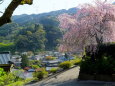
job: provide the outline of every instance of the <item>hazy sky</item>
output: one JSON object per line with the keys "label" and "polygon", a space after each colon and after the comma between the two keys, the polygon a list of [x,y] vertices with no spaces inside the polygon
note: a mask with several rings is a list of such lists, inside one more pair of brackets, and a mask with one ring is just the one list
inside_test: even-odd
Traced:
{"label": "hazy sky", "polygon": [[[62,9],[67,9],[78,6],[80,4],[87,3],[91,3],[94,1],[92,0],[32,0],[34,1],[32,5],[20,5],[15,11],[13,15],[28,14],[36,14],[46,12],[57,10]],[[0,11],[3,11],[4,13],[4,11],[7,6],[11,1],[12,0],[4,0],[4,3],[0,5]]]}

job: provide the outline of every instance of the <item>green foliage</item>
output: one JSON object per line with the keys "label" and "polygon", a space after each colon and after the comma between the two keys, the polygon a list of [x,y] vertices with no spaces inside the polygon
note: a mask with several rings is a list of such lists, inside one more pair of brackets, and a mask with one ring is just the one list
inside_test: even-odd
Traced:
{"label": "green foliage", "polygon": [[103,58],[96,61],[97,67],[98,68],[97,73],[102,74],[114,74],[115,72],[114,67],[115,69],[115,60],[111,57],[103,57]]}
{"label": "green foliage", "polygon": [[[0,75],[0,86],[22,86],[22,85],[20,85],[21,84],[21,82],[24,82],[22,81],[23,79],[19,78],[19,77],[15,76],[15,74],[12,73],[6,73],[6,72],[4,72],[4,70],[1,67],[0,70],[1,72],[0,73],[2,74]],[[17,83],[16,85],[14,85],[14,83]],[[18,82],[19,82],[19,83]],[[20,83],[20,84],[19,84]],[[11,84],[11,85],[10,84]],[[19,85],[18,85],[19,84]]]}
{"label": "green foliage", "polygon": [[[12,24],[7,24],[1,27],[0,27],[0,36],[4,37],[4,36],[7,36],[7,37],[4,38],[4,39],[9,39],[9,38],[12,38],[13,35],[15,35],[18,31],[17,31],[19,28],[15,28],[20,26],[18,26],[18,24],[15,23],[12,23]],[[12,35],[12,34],[14,34]],[[8,36],[7,35],[8,35]]]}
{"label": "green foliage", "polygon": [[34,51],[34,52],[38,50],[43,50],[45,48],[45,44],[44,46],[46,40],[45,35],[46,34],[44,30],[43,31],[43,26],[39,24],[37,25],[36,25],[33,27],[28,27],[24,29],[20,30],[19,34],[18,32],[19,35],[17,35],[17,38],[15,42],[15,45],[19,52],[20,51],[25,51],[23,50],[30,51]]}
{"label": "green foliage", "polygon": [[[97,46],[97,51],[93,52],[93,53],[88,50],[90,48],[87,48],[91,46],[87,46],[86,49],[86,55],[91,57],[95,57],[97,59],[103,58],[103,56],[108,56],[106,57],[110,56],[112,56],[110,57],[115,59],[115,52],[114,54],[115,48],[115,43],[107,43],[103,44]],[[94,46],[96,46],[95,44]],[[92,54],[91,55],[91,53],[92,53]]]}
{"label": "green foliage", "polygon": [[115,73],[115,69],[114,71],[115,65],[115,60],[114,59],[110,57],[104,57],[106,56],[102,57],[104,58],[98,59],[94,62],[88,57],[88,59],[86,56],[85,60],[82,61],[80,67],[80,72],[82,73],[93,74],[97,73],[95,74],[110,74],[110,75]]}
{"label": "green foliage", "polygon": [[1,52],[6,51],[14,51],[14,43],[10,43],[4,44],[6,43],[0,43],[0,50]]}
{"label": "green foliage", "polygon": [[61,63],[60,62],[59,67],[65,69],[69,69],[72,65],[73,64],[69,61],[65,61]]}
{"label": "green foliage", "polygon": [[102,44],[97,46],[97,50],[93,53],[88,50],[88,48],[89,46],[86,47],[86,58],[85,56],[81,64],[80,71],[84,73],[95,74],[93,73],[100,74],[108,74],[110,75],[115,73],[115,68],[114,70],[115,66],[115,52],[114,54],[115,48],[115,43],[104,43],[106,44]]}
{"label": "green foliage", "polygon": [[55,60],[56,58],[57,57],[48,56],[44,59],[49,60]]}
{"label": "green foliage", "polygon": [[35,54],[31,51],[28,51],[27,54],[27,56],[33,56]]}
{"label": "green foliage", "polygon": [[12,83],[8,85],[5,86],[24,86],[25,82],[24,84],[24,81],[18,81],[13,83]]}
{"label": "green foliage", "polygon": [[94,74],[96,70],[95,63],[90,60],[91,59],[85,59],[87,60],[83,60],[81,63],[80,67],[80,71],[81,73]]}
{"label": "green foliage", "polygon": [[[15,51],[21,52],[30,51],[35,52],[40,51],[44,51],[44,49],[49,50],[54,50],[58,47],[57,46],[59,43],[62,36],[62,31],[61,33],[60,28],[58,28],[59,23],[55,17],[41,17],[40,19],[36,19],[35,17],[35,21],[31,20],[29,20],[28,16],[24,15],[23,16],[22,14],[23,18],[17,17],[19,16],[14,16],[14,20],[15,19],[17,23],[7,24],[1,27],[0,28],[0,43],[9,44],[9,43],[13,43],[13,48],[5,48],[5,51],[9,50],[14,52]],[[2,47],[1,50],[3,50]]]}
{"label": "green foliage", "polygon": [[42,71],[36,72],[33,73],[34,78],[37,78],[39,80],[43,79],[43,78],[48,76],[48,72],[44,69]]}
{"label": "green foliage", "polygon": [[29,66],[33,67],[33,65],[34,65],[39,68],[41,66],[41,62],[38,60],[33,60],[29,61]]}
{"label": "green foliage", "polygon": [[58,70],[58,68],[53,68],[49,71],[52,73],[56,73]]}
{"label": "green foliage", "polygon": [[29,65],[29,60],[27,56],[28,55],[22,55],[21,58],[22,58],[21,61],[22,62],[21,65],[22,68],[30,66]]}
{"label": "green foliage", "polygon": [[80,64],[82,59],[80,58],[76,58],[78,59],[70,60],[70,62],[74,65],[79,65]]}
{"label": "green foliage", "polygon": [[30,78],[20,81],[17,81],[8,85],[5,86],[23,86],[28,83],[32,81],[34,79],[28,79]]}
{"label": "green foliage", "polygon": [[31,67],[34,69],[41,68],[37,65],[32,65]]}
{"label": "green foliage", "polygon": [[20,4],[23,5],[23,4],[27,4],[31,5],[33,2],[33,0],[22,0]]}
{"label": "green foliage", "polygon": [[3,70],[5,69],[0,68],[0,77],[6,74],[7,73]]}
{"label": "green foliage", "polygon": [[45,17],[41,19],[40,18],[40,23],[42,23],[45,29],[44,29],[46,32],[46,40],[47,38],[46,44],[46,48],[44,49],[49,50],[53,50],[54,49],[55,51],[57,44],[58,44],[60,39],[61,39],[62,35],[62,31],[61,33],[60,28],[58,28],[59,23],[56,19],[55,17]]}

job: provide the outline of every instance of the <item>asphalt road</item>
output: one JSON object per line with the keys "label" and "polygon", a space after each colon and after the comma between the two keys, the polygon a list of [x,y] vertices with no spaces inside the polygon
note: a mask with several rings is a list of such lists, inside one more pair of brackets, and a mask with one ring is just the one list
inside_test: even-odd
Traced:
{"label": "asphalt road", "polygon": [[26,85],[29,86],[115,86],[115,83],[111,82],[106,82],[92,81],[79,81],[77,80],[79,73],[79,67],[74,67],[76,68],[73,68],[56,76],[57,77],[51,77],[53,78],[43,80],[34,84]]}

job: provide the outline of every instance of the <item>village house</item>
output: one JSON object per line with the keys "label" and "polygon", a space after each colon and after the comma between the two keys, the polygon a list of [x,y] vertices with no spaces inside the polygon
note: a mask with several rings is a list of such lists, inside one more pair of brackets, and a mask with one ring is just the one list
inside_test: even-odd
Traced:
{"label": "village house", "polygon": [[13,63],[11,61],[11,56],[10,52],[0,52],[0,68],[3,68],[5,72],[6,71],[11,71],[9,70],[13,67]]}

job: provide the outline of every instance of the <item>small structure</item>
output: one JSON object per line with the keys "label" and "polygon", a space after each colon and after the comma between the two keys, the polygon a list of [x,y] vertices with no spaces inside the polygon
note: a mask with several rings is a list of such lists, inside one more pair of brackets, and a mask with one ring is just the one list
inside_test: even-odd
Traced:
{"label": "small structure", "polygon": [[45,63],[45,66],[50,67],[57,67],[60,62],[60,60],[56,59],[56,60],[44,61],[42,62]]}
{"label": "small structure", "polygon": [[7,72],[10,71],[11,67],[12,67],[11,56],[10,52],[0,52],[0,68],[3,68],[5,72],[6,70]]}
{"label": "small structure", "polygon": [[22,59],[21,56],[17,55],[13,55],[11,59],[11,60],[14,64],[15,67],[21,67],[21,62],[22,64],[21,59]]}
{"label": "small structure", "polygon": [[60,60],[56,59],[56,60],[44,61],[42,62],[45,64],[46,70],[47,71],[51,70],[53,68],[58,68],[58,66],[60,62]]}

